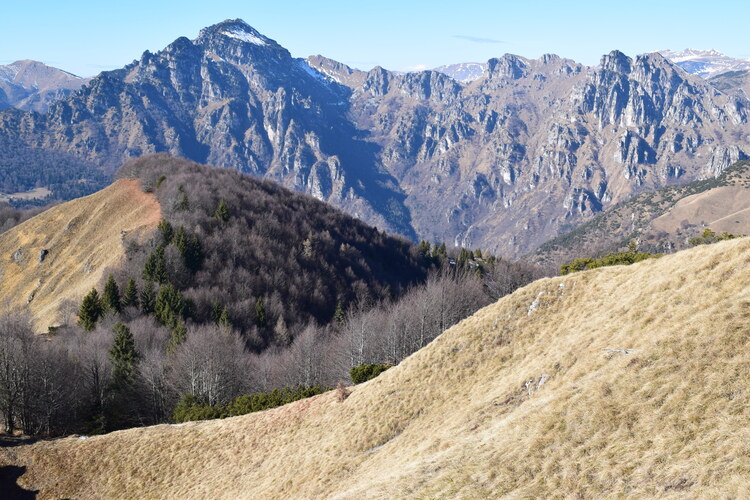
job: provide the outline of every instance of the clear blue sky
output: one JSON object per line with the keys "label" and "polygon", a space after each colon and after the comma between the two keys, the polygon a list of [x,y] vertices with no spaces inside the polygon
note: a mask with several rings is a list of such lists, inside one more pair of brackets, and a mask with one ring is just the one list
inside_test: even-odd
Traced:
{"label": "clear blue sky", "polygon": [[229,18],[241,18],[267,36],[274,39],[299,58],[318,53],[364,70],[379,65],[392,70],[427,68],[455,62],[480,62],[507,52],[534,58],[544,53],[555,53],[589,65],[597,64],[602,54],[617,48],[630,56],[658,49],[715,48],[733,57],[750,58],[750,45],[745,34],[750,20],[750,2],[740,0],[686,1],[657,0],[610,3],[605,1],[458,0],[444,1],[379,0],[375,1],[267,1],[241,0],[181,1],[136,0],[117,3],[77,0],[61,1],[6,1],[2,8],[3,23],[0,32],[0,65],[20,59],[35,59],[83,76],[93,75],[102,70],[120,67],[140,57],[144,50],[158,51],[181,35],[193,39],[201,28]]}

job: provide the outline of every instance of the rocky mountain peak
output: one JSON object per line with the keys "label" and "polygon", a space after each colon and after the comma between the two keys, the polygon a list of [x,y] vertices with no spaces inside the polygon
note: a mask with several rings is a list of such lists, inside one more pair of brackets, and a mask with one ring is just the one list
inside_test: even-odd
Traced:
{"label": "rocky mountain peak", "polygon": [[614,50],[606,55],[602,56],[600,65],[603,70],[610,71],[618,73],[627,74],[631,72],[632,59],[618,50]]}
{"label": "rocky mountain peak", "polygon": [[234,19],[221,22],[201,30],[198,36],[194,41],[195,44],[205,47],[223,58],[246,57],[250,54],[257,54],[270,51],[283,58],[291,58],[289,52],[276,42],[265,36],[241,19]]}
{"label": "rocky mountain peak", "polygon": [[487,74],[488,78],[499,78],[518,79],[522,78],[528,74],[528,67],[524,58],[511,54],[506,54],[500,58],[493,58],[487,61]]}

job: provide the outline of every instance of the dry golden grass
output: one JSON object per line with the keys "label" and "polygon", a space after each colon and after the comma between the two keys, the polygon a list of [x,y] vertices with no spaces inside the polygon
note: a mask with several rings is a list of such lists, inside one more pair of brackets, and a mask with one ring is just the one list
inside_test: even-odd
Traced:
{"label": "dry golden grass", "polygon": [[40,490],[39,498],[460,498],[708,498],[750,497],[750,345],[750,239],[744,238],[706,246],[627,267],[612,267],[536,282],[475,314],[378,378],[354,388],[348,398],[339,403],[334,391],[269,411],[224,420],[135,429],[82,440],[77,437],[0,450],[0,463],[29,467],[18,483],[27,489]]}
{"label": "dry golden grass", "polygon": [[735,234],[750,234],[750,190],[739,185],[719,187],[681,199],[665,214],[653,220],[652,225],[653,229],[667,232],[673,234],[680,226],[682,222],[686,220],[693,224],[704,223],[714,231],[720,233],[725,231]]}
{"label": "dry golden grass", "polygon": [[[154,196],[142,192],[137,180],[124,179],[95,194],[56,206],[23,223],[0,236],[0,305],[18,310],[26,305],[30,296],[34,298],[28,303],[37,331],[46,332],[48,326],[60,323],[60,304],[66,299],[79,300],[99,282],[105,269],[110,266],[116,266],[124,255],[123,232],[126,238],[138,238],[157,225],[161,217],[160,207]],[[40,264],[38,257],[43,248],[49,252]]]}

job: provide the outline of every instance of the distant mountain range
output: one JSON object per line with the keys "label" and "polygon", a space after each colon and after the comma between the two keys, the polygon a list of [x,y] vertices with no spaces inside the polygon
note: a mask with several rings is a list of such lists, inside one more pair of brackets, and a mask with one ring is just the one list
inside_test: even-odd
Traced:
{"label": "distant mountain range", "polygon": [[[723,73],[750,70],[750,59],[741,59],[729,57],[715,50],[686,49],[681,51],[661,50],[657,52],[689,73],[708,79]],[[487,68],[487,63],[459,63],[436,67],[433,71],[441,72],[462,83],[467,83],[481,78]]]}
{"label": "distant mountain range", "polygon": [[265,177],[328,202],[372,224],[407,236],[487,249],[505,256],[518,256],[640,192],[717,175],[731,163],[746,157],[750,100],[735,92],[722,92],[656,53],[631,58],[616,50],[603,57],[600,65],[592,69],[552,54],[533,60],[511,55],[489,60],[481,77],[465,85],[437,71],[400,74],[377,67],[365,73],[321,56],[295,60],[284,48],[238,19],[205,28],[194,41],[181,37],[160,52],[145,54],[125,68],[100,74],[75,93],[54,103],[45,116],[11,109],[0,113],[0,153],[5,150],[0,181],[19,191],[45,183],[46,170],[27,158],[46,153],[64,159],[89,179],[98,171],[113,172],[125,159],[152,152],[164,152]]}
{"label": "distant mountain range", "polygon": [[52,103],[68,96],[74,91],[80,89],[91,78],[82,78],[59,69],[49,66],[37,61],[23,60],[6,65],[0,65],[0,109],[12,107],[27,111],[45,112]]}
{"label": "distant mountain range", "polygon": [[708,50],[686,49],[681,51],[661,50],[659,53],[688,72],[708,79],[723,73],[750,70],[750,59],[740,59],[729,57],[715,50]]}

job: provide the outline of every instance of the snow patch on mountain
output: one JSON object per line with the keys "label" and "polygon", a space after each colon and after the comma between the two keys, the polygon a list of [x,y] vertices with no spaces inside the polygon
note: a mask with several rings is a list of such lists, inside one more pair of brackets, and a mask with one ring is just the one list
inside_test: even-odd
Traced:
{"label": "snow patch on mountain", "polygon": [[267,42],[255,34],[247,31],[242,30],[238,28],[233,29],[224,31],[221,33],[232,38],[238,39],[242,41],[261,46],[266,46],[269,44]]}
{"label": "snow patch on mountain", "polygon": [[487,63],[458,63],[456,64],[446,65],[434,68],[435,71],[445,74],[457,81],[463,83],[468,83],[482,77],[487,67]]}

